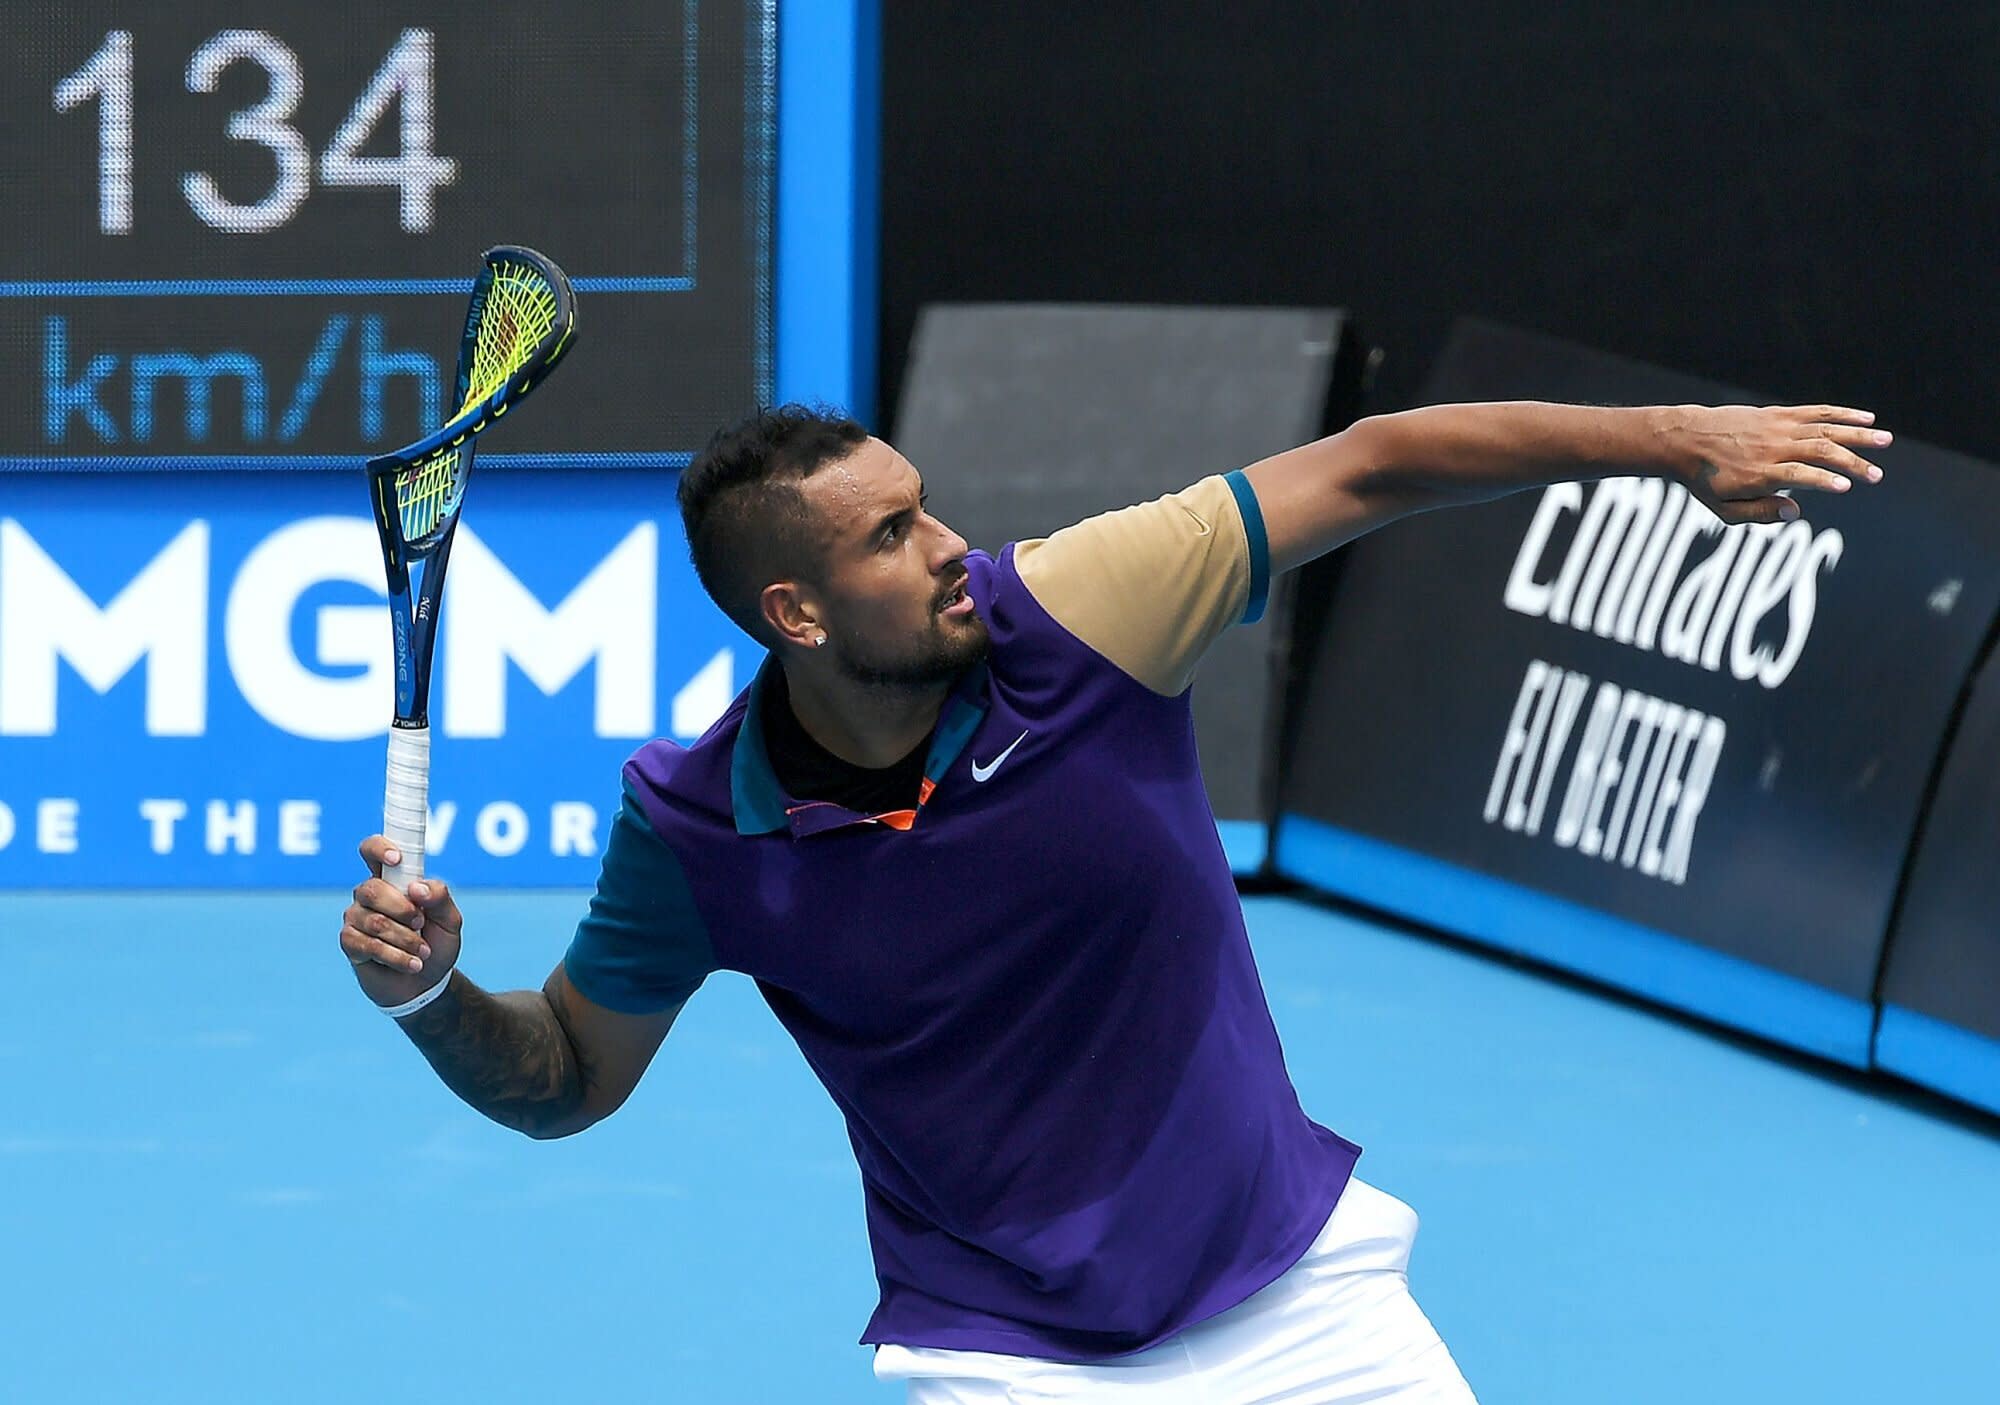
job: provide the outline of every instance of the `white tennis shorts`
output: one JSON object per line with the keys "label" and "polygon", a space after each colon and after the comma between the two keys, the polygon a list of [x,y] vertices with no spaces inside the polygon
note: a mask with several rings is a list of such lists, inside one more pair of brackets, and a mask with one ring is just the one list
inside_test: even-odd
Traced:
{"label": "white tennis shorts", "polygon": [[908,1405],[999,1405],[1003,1402],[1128,1402],[1132,1405],[1334,1405],[1338,1402],[1441,1402],[1474,1405],[1474,1397],[1441,1339],[1409,1292],[1407,1272],[1419,1218],[1401,1201],[1354,1179],[1304,1258],[1284,1275],[1234,1308],[1187,1329],[1161,1345],[1130,1355],[1080,1365],[983,1352],[881,1345],[873,1367],[879,1379],[908,1381]]}

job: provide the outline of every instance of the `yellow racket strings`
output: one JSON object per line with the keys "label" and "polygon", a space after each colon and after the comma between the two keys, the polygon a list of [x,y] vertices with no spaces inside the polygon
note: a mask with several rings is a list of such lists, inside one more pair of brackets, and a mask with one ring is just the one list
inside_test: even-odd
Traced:
{"label": "yellow racket strings", "polygon": [[[541,272],[522,264],[496,262],[476,333],[465,399],[456,413],[461,414],[490,395],[518,371],[555,324],[559,300]],[[469,445],[459,439],[406,468],[396,479],[397,504],[405,541],[418,542],[429,536],[454,508],[465,481],[461,465]]]}
{"label": "yellow racket strings", "polygon": [[555,324],[558,307],[556,293],[542,274],[528,266],[504,262],[493,265],[493,277],[475,337],[473,359],[464,403],[459,408],[459,413],[493,393],[522,366]]}
{"label": "yellow racket strings", "polygon": [[459,465],[472,446],[466,442],[458,442],[441,448],[403,470],[396,479],[397,506],[405,542],[418,543],[431,534],[455,506],[465,479]]}

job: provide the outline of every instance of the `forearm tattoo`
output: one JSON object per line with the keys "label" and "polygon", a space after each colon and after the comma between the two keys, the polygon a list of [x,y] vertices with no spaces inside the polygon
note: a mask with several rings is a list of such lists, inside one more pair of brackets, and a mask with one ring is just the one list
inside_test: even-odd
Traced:
{"label": "forearm tattoo", "polygon": [[569,1037],[547,997],[539,990],[489,994],[454,972],[455,989],[400,1024],[445,1084],[470,1106],[500,1124],[533,1136],[552,1136],[570,1129],[585,1099],[585,1076]]}

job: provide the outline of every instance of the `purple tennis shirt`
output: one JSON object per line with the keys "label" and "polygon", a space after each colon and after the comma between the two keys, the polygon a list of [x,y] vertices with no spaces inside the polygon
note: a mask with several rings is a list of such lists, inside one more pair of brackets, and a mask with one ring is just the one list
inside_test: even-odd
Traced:
{"label": "purple tennis shirt", "polygon": [[565,961],[583,996],[615,1011],[646,1012],[678,1005],[716,968],[749,974],[844,1114],[862,1179],[880,1302],[861,1340],[1080,1361],[1139,1351],[1242,1301],[1298,1261],[1330,1214],[1360,1152],[1304,1114],[1287,1073],[1198,766],[1186,679],[1221,627],[1260,614],[1269,570],[1261,517],[1247,479],[1237,473],[989,555],[968,556],[969,591],[991,635],[988,659],[962,679],[937,723],[916,815],[869,816],[784,795],[763,747],[758,704],[765,671],[693,747],[654,741],[631,758],[598,892]]}

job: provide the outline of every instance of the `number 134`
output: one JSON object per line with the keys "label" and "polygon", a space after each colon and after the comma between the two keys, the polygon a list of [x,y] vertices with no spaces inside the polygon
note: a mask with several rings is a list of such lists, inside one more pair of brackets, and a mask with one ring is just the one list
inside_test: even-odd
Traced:
{"label": "number 134", "polygon": [[[388,186],[399,190],[401,228],[420,234],[430,228],[435,190],[454,181],[457,162],[433,152],[434,37],[429,29],[406,28],[319,156],[318,177],[324,186]],[[221,75],[232,63],[250,62],[264,69],[268,88],[261,102],[230,114],[227,137],[265,147],[276,161],[276,178],[262,197],[244,204],[230,200],[207,172],[184,172],[180,185],[192,211],[209,226],[226,233],[263,233],[284,225],[300,208],[310,191],[314,157],[306,138],[289,123],[305,88],[299,58],[284,42],[261,30],[229,29],[211,36],[189,59],[184,80],[190,93],[213,93]],[[132,230],[133,38],[129,31],[115,30],[82,66],[54,86],[55,110],[65,113],[94,99],[98,102],[99,228],[109,235]],[[364,156],[360,151],[392,104],[399,106],[400,151],[394,156]]]}

